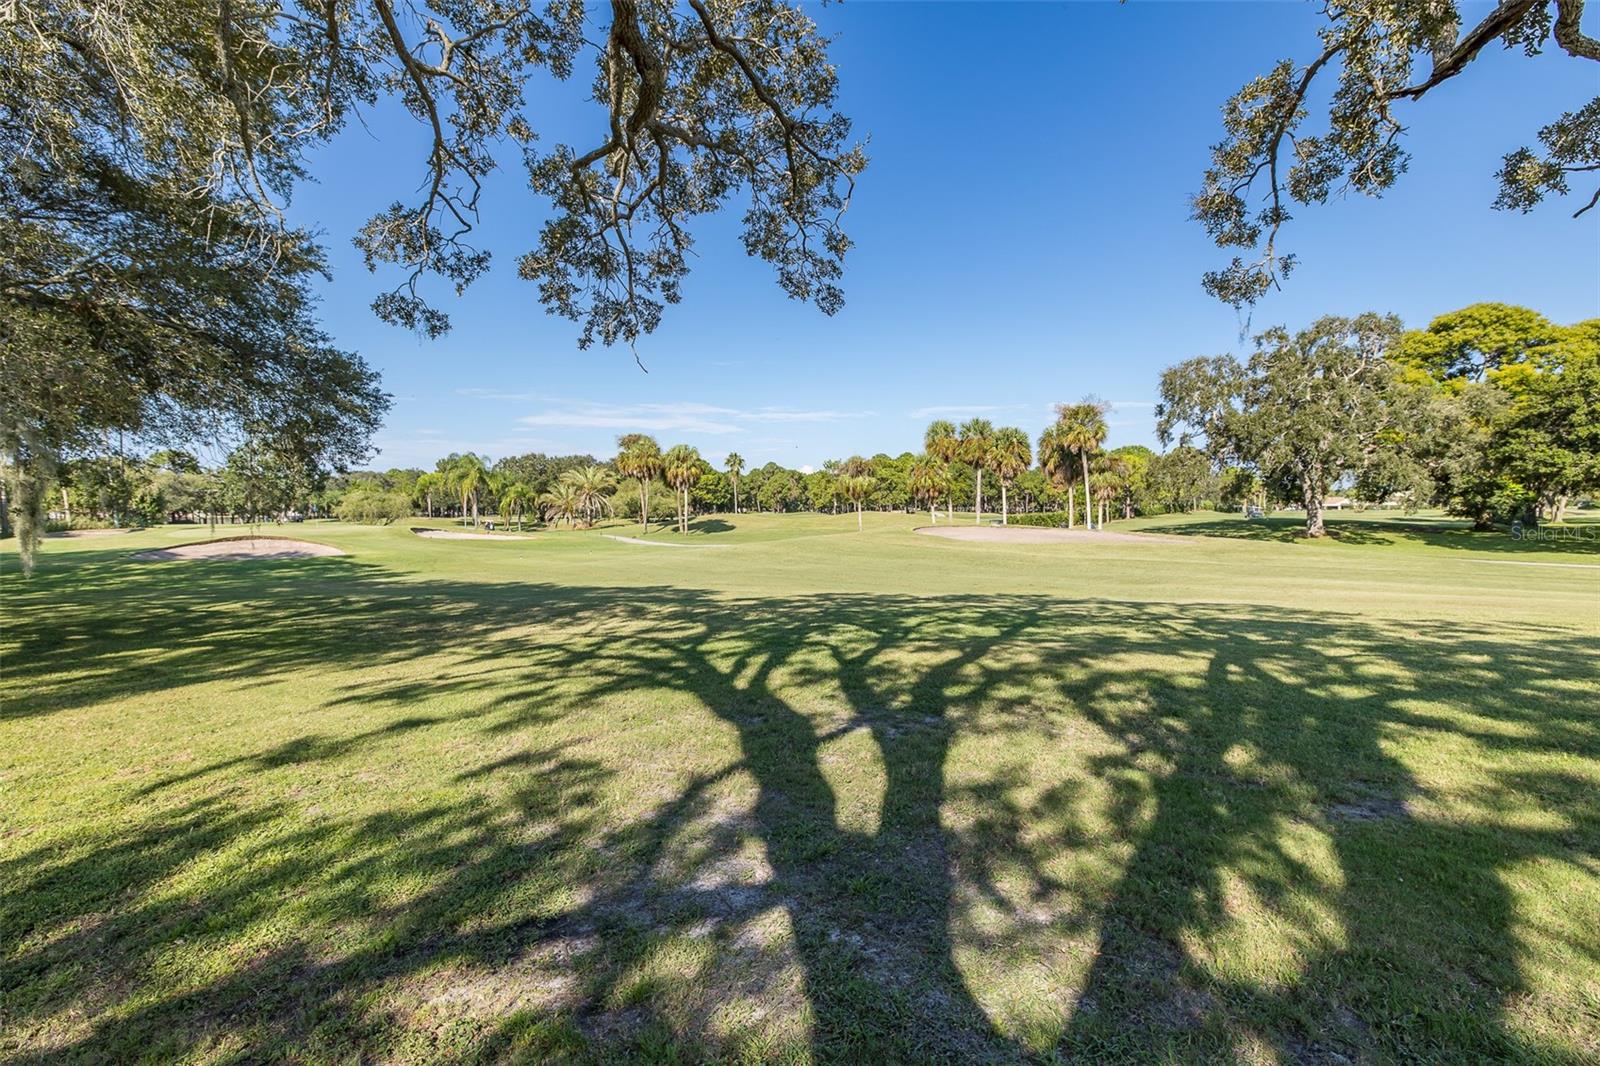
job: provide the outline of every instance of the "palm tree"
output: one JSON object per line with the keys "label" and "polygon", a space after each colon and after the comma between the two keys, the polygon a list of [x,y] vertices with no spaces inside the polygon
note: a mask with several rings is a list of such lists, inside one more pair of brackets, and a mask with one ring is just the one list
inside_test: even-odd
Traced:
{"label": "palm tree", "polygon": [[845,460],[839,467],[839,475],[837,480],[839,491],[844,497],[854,503],[858,520],[858,531],[862,530],[862,503],[876,485],[872,464],[869,460],[857,455]]}
{"label": "palm tree", "polygon": [[981,523],[983,504],[983,474],[986,468],[992,465],[994,428],[988,420],[974,417],[961,425],[959,435],[959,457],[973,467],[976,473],[975,512],[975,523]]}
{"label": "palm tree", "polygon": [[637,480],[638,486],[642,532],[647,535],[649,526],[649,487],[662,472],[662,454],[658,442],[648,435],[634,433],[620,436],[617,440],[619,452],[614,463],[619,473]]}
{"label": "palm tree", "polygon": [[1059,421],[1047,427],[1041,434],[1038,443],[1038,456],[1041,467],[1056,489],[1066,492],[1068,496],[1067,515],[1069,529],[1073,527],[1075,504],[1074,485],[1076,477],[1072,450],[1066,443],[1064,426]]}
{"label": "palm tree", "polygon": [[479,524],[479,495],[489,482],[489,472],[480,458],[470,453],[458,458],[448,470],[447,477],[462,501],[462,520],[465,525],[468,504],[470,500],[473,527],[477,528]]}
{"label": "palm tree", "polygon": [[1063,404],[1057,405],[1057,420],[1063,427],[1062,443],[1079,458],[1085,492],[1085,516],[1087,528],[1094,528],[1089,486],[1090,482],[1089,466],[1090,456],[1098,452],[1108,433],[1108,428],[1105,419],[1106,405],[1090,397],[1079,403],[1069,405]]}
{"label": "palm tree", "polygon": [[1124,457],[1114,454],[1102,454],[1097,456],[1093,465],[1093,493],[1098,505],[1098,516],[1101,527],[1105,524],[1111,501],[1125,494],[1129,486],[1130,465]]}
{"label": "palm tree", "polygon": [[931,523],[937,524],[937,511],[936,504],[940,495],[948,492],[950,480],[947,464],[927,453],[915,457],[909,475],[909,485],[915,495],[928,501]]}
{"label": "palm tree", "polygon": [[1025,432],[1017,427],[1002,427],[994,432],[992,456],[995,472],[1000,479],[1002,494],[1002,525],[1008,524],[1008,487],[1012,480],[1029,469],[1032,462],[1032,453],[1029,440]]}
{"label": "palm tree", "polygon": [[546,520],[553,525],[559,525],[562,520],[575,524],[581,511],[581,505],[578,494],[570,482],[563,478],[557,480],[551,488],[539,498],[540,505],[544,512]]}
{"label": "palm tree", "polygon": [[501,513],[513,515],[516,519],[518,532],[522,530],[524,514],[531,507],[536,507],[538,502],[537,497],[529,485],[522,482],[515,482],[503,487],[500,496]]}
{"label": "palm tree", "polygon": [[608,513],[612,510],[611,496],[616,487],[614,475],[602,466],[592,465],[584,468],[568,470],[561,476],[560,482],[572,490],[585,525],[592,526],[603,512]]}
{"label": "palm tree", "polygon": [[732,483],[734,502],[734,514],[739,514],[739,479],[744,469],[745,461],[737,452],[729,454],[725,460],[725,466]]}
{"label": "palm tree", "polygon": [[[514,482],[514,476],[508,471],[502,471],[490,470],[487,475],[486,482],[487,491],[484,495],[483,505],[486,511],[503,519],[501,498]],[[491,500],[494,505],[493,510],[488,507]]]}
{"label": "palm tree", "polygon": [[[959,440],[956,427],[951,421],[941,419],[931,423],[925,432],[924,443],[926,453],[947,469],[959,455]],[[948,476],[946,499],[948,516],[953,522],[953,500],[948,493]]]}
{"label": "palm tree", "polygon": [[445,480],[441,474],[434,472],[425,472],[418,477],[413,487],[413,501],[424,505],[427,517],[433,517],[434,503],[434,494],[443,490]]}
{"label": "palm tree", "polygon": [[876,480],[871,474],[871,462],[859,456],[853,456],[841,465],[841,475],[838,480],[839,488],[845,497],[854,503],[858,521],[858,532],[863,529],[862,514],[862,503],[875,486]]}
{"label": "palm tree", "polygon": [[684,534],[688,532],[689,490],[701,474],[702,460],[697,450],[691,446],[679,444],[672,447],[662,457],[662,471],[667,481],[677,492],[679,532]]}

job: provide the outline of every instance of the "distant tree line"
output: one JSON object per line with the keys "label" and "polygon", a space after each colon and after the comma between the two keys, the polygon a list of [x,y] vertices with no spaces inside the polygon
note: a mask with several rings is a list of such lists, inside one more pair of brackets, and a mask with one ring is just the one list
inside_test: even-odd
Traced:
{"label": "distant tree line", "polygon": [[521,454],[498,459],[452,452],[429,469],[410,468],[330,474],[267,441],[248,441],[212,470],[184,452],[167,448],[143,458],[110,453],[66,462],[40,485],[54,521],[69,524],[246,521],[325,516],[378,524],[417,515],[479,525],[490,515],[504,523],[588,526],[611,516],[687,531],[695,515],[744,511],[861,513],[925,509],[931,522],[954,521],[958,508],[973,520],[1094,527],[1136,515],[1290,505],[1305,511],[1307,535],[1321,535],[1325,502],[1336,490],[1363,504],[1442,507],[1484,529],[1503,521],[1561,520],[1571,501],[1600,489],[1600,319],[1563,327],[1528,309],[1491,302],[1440,315],[1423,330],[1405,331],[1393,316],[1324,317],[1298,333],[1275,327],[1256,337],[1250,357],[1216,356],[1189,359],[1163,372],[1156,413],[1163,454],[1137,444],[1106,449],[1108,405],[1091,398],[1057,406],[1054,420],[1037,436],[980,418],[927,425],[921,450],[830,460],[814,471],[770,463],[750,468],[737,452],[714,463],[689,444],[666,445],[641,432],[619,436],[616,456]]}
{"label": "distant tree line", "polygon": [[1244,361],[1230,355],[1194,358],[1170,368],[1161,377],[1158,432],[1163,441],[1200,449],[1214,470],[1258,483],[1260,493],[1304,507],[1308,536],[1323,534],[1323,503],[1335,487],[1344,486],[1357,500],[1435,504],[1485,530],[1498,521],[1561,520],[1571,500],[1600,490],[1600,318],[1561,327],[1531,309],[1483,302],[1440,316],[1422,330],[1404,331],[1395,316],[1324,317],[1298,333],[1274,327],[1255,338],[1253,353]]}

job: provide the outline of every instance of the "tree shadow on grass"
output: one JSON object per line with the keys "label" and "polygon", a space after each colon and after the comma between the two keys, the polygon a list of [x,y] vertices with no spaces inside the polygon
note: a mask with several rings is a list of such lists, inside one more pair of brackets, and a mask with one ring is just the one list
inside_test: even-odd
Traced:
{"label": "tree shadow on grass", "polygon": [[[61,711],[202,682],[260,686],[328,666],[362,667],[329,701],[370,713],[371,726],[335,735],[314,733],[178,771],[149,770],[127,781],[127,818],[85,830],[68,845],[18,846],[0,865],[8,1050],[16,1062],[111,1061],[698,1059],[947,1062],[1134,1059],[1561,1058],[1577,1045],[1529,1043],[1527,1018],[1567,1007],[1527,980],[1528,958],[1557,951],[1594,973],[1600,937],[1538,929],[1519,913],[1510,882],[1519,865],[1557,866],[1577,878],[1600,850],[1600,806],[1581,778],[1600,757],[1600,722],[1572,687],[1595,674],[1596,643],[1420,623],[1397,625],[1241,605],[1161,605],[1015,596],[806,595],[745,599],[663,586],[612,588],[415,580],[349,559],[181,568],[132,567],[93,557],[34,582],[10,608],[7,714],[44,730]],[[342,777],[447,727],[478,738],[449,782],[371,813],[308,812],[270,782],[302,767]],[[632,739],[722,731],[728,740],[716,759],[685,752],[675,775],[613,754]],[[1419,779],[1406,744],[1453,744],[1467,776]],[[445,659],[434,677],[390,669],[434,654]]]}
{"label": "tree shadow on grass", "polygon": [[[1600,555],[1600,528],[1587,524],[1545,528],[1543,534],[1532,530],[1516,535],[1507,529],[1473,530],[1469,526],[1389,519],[1369,520],[1328,515],[1326,527],[1330,540],[1349,545],[1392,545],[1396,540],[1432,547],[1523,557],[1532,560],[1551,553]],[[1274,516],[1249,521],[1240,516],[1196,515],[1182,522],[1150,528],[1148,532],[1175,535],[1290,543],[1303,542],[1304,518]]]}
{"label": "tree shadow on grass", "polygon": [[[1225,515],[1215,512],[1198,512],[1187,516],[1182,521],[1151,528],[1149,532],[1181,536],[1200,536],[1230,539],[1292,543],[1304,540],[1305,518],[1273,516],[1249,520],[1238,514]],[[1342,543],[1357,544],[1383,544],[1392,540],[1394,531],[1388,524],[1351,522],[1330,516],[1325,523],[1329,538]]]}

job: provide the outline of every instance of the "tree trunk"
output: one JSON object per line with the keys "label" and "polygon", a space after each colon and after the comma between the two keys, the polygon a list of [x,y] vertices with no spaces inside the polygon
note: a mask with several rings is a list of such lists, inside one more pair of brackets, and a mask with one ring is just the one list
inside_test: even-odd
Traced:
{"label": "tree trunk", "polygon": [[1067,487],[1068,494],[1067,523],[1069,531],[1075,527],[1075,488],[1069,483]]}
{"label": "tree trunk", "polygon": [[478,498],[476,492],[471,496],[472,514],[472,523],[475,530],[479,528],[479,519]]}
{"label": "tree trunk", "polygon": [[1308,479],[1302,486],[1303,501],[1306,512],[1306,521],[1305,536],[1312,538],[1323,537],[1326,532],[1323,519],[1322,493]]}
{"label": "tree trunk", "polygon": [[72,514],[67,486],[63,485],[60,488],[66,524],[70,529],[72,521]]}
{"label": "tree trunk", "polygon": [[1008,499],[1007,486],[1006,482],[1002,480],[1001,488],[1002,492],[1002,525],[1008,525]]}
{"label": "tree trunk", "polygon": [[858,519],[858,532],[862,531],[863,527],[862,522],[862,510],[861,503],[858,499],[856,502],[856,511]]}
{"label": "tree trunk", "polygon": [[1080,451],[1080,459],[1085,486],[1085,509],[1086,527],[1091,530],[1094,528],[1093,513],[1091,505],[1090,482],[1089,469],[1087,463],[1087,451]]}
{"label": "tree trunk", "polygon": [[18,542],[20,568],[25,579],[33,573],[46,520],[47,481],[54,469],[54,464],[48,457],[35,454],[26,457],[20,454],[12,454],[8,463],[10,480],[6,493]]}
{"label": "tree trunk", "polygon": [[733,479],[734,511],[735,516],[739,513],[739,496],[738,479],[736,475]]}
{"label": "tree trunk", "polygon": [[980,466],[976,471],[975,520],[975,524],[980,524],[983,507],[983,492],[982,488],[983,478],[983,471]]}

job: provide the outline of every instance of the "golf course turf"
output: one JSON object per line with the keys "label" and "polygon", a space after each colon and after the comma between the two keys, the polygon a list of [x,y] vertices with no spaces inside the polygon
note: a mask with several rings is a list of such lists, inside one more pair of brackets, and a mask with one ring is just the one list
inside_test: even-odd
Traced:
{"label": "golf course turf", "polygon": [[719,516],[651,541],[728,545],[714,552],[640,550],[636,523],[484,541],[422,538],[394,527],[308,523],[291,531],[346,556],[151,566],[129,555],[200,539],[193,527],[49,542],[30,581],[4,546],[0,697],[0,1058],[12,1063],[456,1062],[1593,1061],[1600,1055],[1600,552],[1596,540],[1531,541],[1436,521],[1330,516],[1331,539],[1299,541],[1293,517],[1256,522],[1210,513],[1112,524],[1176,536],[1015,544],[917,536],[928,513],[847,515]]}

